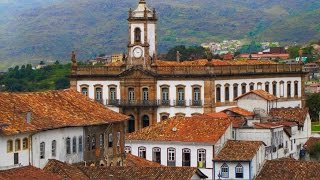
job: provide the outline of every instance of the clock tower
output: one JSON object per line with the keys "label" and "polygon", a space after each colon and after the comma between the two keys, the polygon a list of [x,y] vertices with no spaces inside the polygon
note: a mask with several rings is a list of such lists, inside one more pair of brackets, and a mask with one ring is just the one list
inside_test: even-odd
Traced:
{"label": "clock tower", "polygon": [[147,66],[151,65],[157,56],[156,43],[157,43],[156,32],[156,21],[157,23],[156,13],[155,9],[151,10],[147,7],[145,0],[140,0],[138,6],[135,10],[129,10],[128,25],[129,23],[129,31],[128,54],[127,65],[142,65]]}

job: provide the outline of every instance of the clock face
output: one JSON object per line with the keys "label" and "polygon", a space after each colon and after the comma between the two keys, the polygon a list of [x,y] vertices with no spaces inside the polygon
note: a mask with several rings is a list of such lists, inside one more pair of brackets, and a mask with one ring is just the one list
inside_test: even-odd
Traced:
{"label": "clock face", "polygon": [[137,48],[134,48],[133,52],[133,56],[136,58],[138,58],[142,57],[143,52],[141,48],[139,47],[135,47]]}

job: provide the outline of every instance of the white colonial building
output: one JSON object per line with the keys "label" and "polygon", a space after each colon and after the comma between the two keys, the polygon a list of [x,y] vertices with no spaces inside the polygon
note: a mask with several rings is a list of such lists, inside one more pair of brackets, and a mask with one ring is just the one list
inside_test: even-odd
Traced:
{"label": "white colonial building", "polygon": [[304,107],[304,87],[305,75],[300,64],[290,65],[280,64],[267,60],[254,60],[232,61],[210,60],[204,59],[182,62],[178,61],[163,61],[157,60],[157,34],[156,23],[158,18],[155,11],[148,8],[145,1],[140,0],[137,9],[129,11],[128,24],[128,51],[127,56],[122,62],[108,64],[104,66],[78,66],[74,54],[72,58],[72,72],[70,76],[71,88],[78,91],[116,111],[127,115],[131,117],[127,124],[127,132],[133,132],[137,130],[177,115],[187,116],[205,113],[218,112],[237,105],[236,98],[252,90],[265,90],[278,98],[273,106],[282,107]]}
{"label": "white colonial building", "polygon": [[124,122],[128,117],[110,110],[98,103],[92,101],[78,92],[71,90],[64,90],[60,91],[53,91],[34,93],[0,93],[0,104],[7,104],[0,107],[0,169],[9,169],[14,167],[31,165],[42,169],[47,163],[50,158],[69,163],[77,163],[85,161],[89,163],[101,163],[101,159],[105,165],[114,164],[122,164],[124,157]]}
{"label": "white colonial building", "polygon": [[231,121],[227,119],[219,119],[206,116],[195,116],[193,117],[175,117],[157,124],[127,135],[125,144],[126,146],[126,152],[133,154],[151,161],[157,162],[166,166],[182,166],[197,167],[207,176],[212,180],[212,169],[213,167],[212,158],[218,154],[228,139],[231,139],[231,132],[232,128]]}

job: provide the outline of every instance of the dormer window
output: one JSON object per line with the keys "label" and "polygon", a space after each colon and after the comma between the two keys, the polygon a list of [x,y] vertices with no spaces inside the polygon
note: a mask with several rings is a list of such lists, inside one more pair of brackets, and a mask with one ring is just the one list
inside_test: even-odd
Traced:
{"label": "dormer window", "polygon": [[135,28],[134,33],[135,42],[138,43],[142,42],[141,41],[141,32],[140,28]]}

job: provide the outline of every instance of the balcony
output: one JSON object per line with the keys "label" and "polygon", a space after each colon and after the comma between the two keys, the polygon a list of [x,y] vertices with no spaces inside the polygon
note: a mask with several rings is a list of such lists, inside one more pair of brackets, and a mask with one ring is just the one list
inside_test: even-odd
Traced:
{"label": "balcony", "polygon": [[206,168],[206,162],[204,161],[198,161],[197,164],[198,167],[201,168]]}
{"label": "balcony", "polygon": [[122,100],[116,99],[118,100],[107,100],[107,105],[111,105],[119,107],[157,107],[159,106],[159,102],[156,100],[126,100],[120,99]]}
{"label": "balcony", "polygon": [[170,106],[170,100],[158,100],[160,101],[160,105],[163,106]]}
{"label": "balcony", "polygon": [[188,103],[192,106],[197,106],[201,107],[202,105],[202,101],[200,100],[190,100],[190,103]]}
{"label": "balcony", "polygon": [[174,103],[175,106],[186,106],[186,100],[175,100]]}
{"label": "balcony", "polygon": [[176,161],[169,161],[168,159],[167,164],[167,166],[171,167],[175,167],[176,165]]}
{"label": "balcony", "polygon": [[186,166],[189,167],[191,166],[191,162],[189,161],[182,161],[182,166]]}

